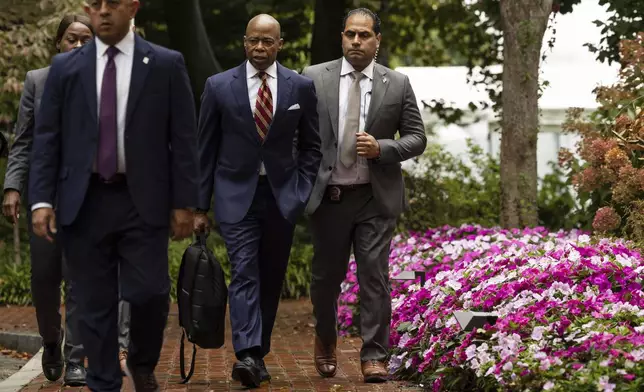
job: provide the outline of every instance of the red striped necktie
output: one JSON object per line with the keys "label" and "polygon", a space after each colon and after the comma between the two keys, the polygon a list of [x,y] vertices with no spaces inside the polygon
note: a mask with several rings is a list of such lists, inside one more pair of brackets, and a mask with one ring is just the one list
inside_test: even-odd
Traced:
{"label": "red striped necktie", "polygon": [[260,72],[258,74],[262,81],[261,85],[258,91],[254,113],[254,118],[257,130],[263,142],[265,139],[272,121],[273,111],[273,101],[271,92],[267,81],[268,75],[264,72]]}

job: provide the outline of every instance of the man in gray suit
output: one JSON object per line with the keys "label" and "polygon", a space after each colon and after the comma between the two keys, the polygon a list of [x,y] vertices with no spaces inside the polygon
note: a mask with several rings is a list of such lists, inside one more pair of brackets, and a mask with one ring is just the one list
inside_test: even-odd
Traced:
{"label": "man in gray suit", "polygon": [[[391,305],[388,271],[389,250],[397,218],[407,206],[400,162],[422,154],[427,142],[422,121],[414,93],[407,76],[375,63],[381,38],[379,17],[367,9],[361,8],[349,12],[345,18],[342,36],[343,58],[306,68],[302,74],[313,79],[319,96],[318,107],[323,157],[316,183],[307,208],[311,221],[314,250],[312,270],[311,296],[316,320],[316,334],[314,351],[316,370],[325,378],[336,374],[337,304],[341,284],[345,277],[352,246],[357,263],[360,288],[360,327],[363,343],[360,355],[365,382],[381,382],[387,379],[385,361],[388,354]],[[397,132],[400,139],[394,139]]]}
{"label": "man in gray suit", "polygon": [[[65,290],[65,333],[61,330],[60,299],[61,282],[67,274],[60,244],[56,241],[50,242],[33,234],[31,222],[31,210],[27,209],[27,223],[30,236],[31,268],[31,286],[32,300],[35,306],[39,331],[43,341],[42,365],[44,374],[49,381],[57,381],[65,370],[64,381],[67,385],[76,386],[85,385],[86,372],[84,366],[85,354],[77,332],[77,304],[70,292],[72,284],[66,279]],[[49,67],[27,72],[15,130],[16,137],[10,151],[4,185],[3,213],[13,224],[17,224],[22,195],[27,195],[28,176],[35,119],[40,109],[41,99],[49,72]],[[88,17],[81,15],[66,15],[60,22],[55,41],[57,49],[61,52],[67,52],[81,46],[93,38],[93,32]],[[64,359],[61,348],[64,336]]]}

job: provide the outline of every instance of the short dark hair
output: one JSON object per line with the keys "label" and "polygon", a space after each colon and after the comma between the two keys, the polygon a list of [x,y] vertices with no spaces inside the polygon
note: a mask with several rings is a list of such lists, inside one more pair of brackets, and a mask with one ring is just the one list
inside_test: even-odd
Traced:
{"label": "short dark hair", "polygon": [[94,31],[92,27],[90,19],[86,15],[72,14],[66,14],[62,19],[58,27],[54,43],[57,46],[61,42],[66,31],[70,25],[76,22],[80,23],[84,25],[89,28],[94,36]]}
{"label": "short dark hair", "polygon": [[346,27],[346,23],[349,17],[357,14],[369,17],[373,20],[373,30],[377,36],[381,31],[381,23],[380,19],[377,14],[370,10],[366,8],[358,8],[352,10],[348,12],[344,18],[342,26],[343,32]]}

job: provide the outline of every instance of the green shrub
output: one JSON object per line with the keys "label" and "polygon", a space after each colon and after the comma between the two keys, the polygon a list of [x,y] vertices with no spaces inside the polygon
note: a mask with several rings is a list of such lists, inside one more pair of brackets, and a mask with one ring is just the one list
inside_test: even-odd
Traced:
{"label": "green shrub", "polygon": [[0,305],[7,304],[27,306],[32,304],[31,293],[31,271],[29,258],[22,258],[27,261],[17,265],[14,263],[0,263]]}
{"label": "green shrub", "polygon": [[[467,140],[468,150],[465,159],[454,156],[436,144],[429,144],[424,154],[415,161],[422,176],[412,175],[405,173],[405,183],[409,197],[410,209],[401,216],[398,225],[398,231],[423,231],[431,227],[439,227],[444,225],[459,226],[464,223],[477,224],[488,227],[499,225],[500,209],[500,170],[499,159],[483,152],[482,148]],[[577,227],[587,228],[589,224],[589,214],[583,210],[579,204],[569,181],[557,164],[551,163],[553,172],[540,179],[540,188],[538,198],[539,224],[553,230]]]}

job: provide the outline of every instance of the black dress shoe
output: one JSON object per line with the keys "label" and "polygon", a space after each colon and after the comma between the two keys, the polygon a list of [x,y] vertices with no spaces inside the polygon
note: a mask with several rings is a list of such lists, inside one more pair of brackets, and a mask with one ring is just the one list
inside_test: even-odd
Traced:
{"label": "black dress shoe", "polygon": [[139,392],[159,392],[160,390],[159,386],[154,373],[150,373],[139,371],[134,370],[130,364],[127,364],[125,371],[126,375],[129,379],[132,384],[134,391]]}
{"label": "black dress shoe", "polygon": [[86,385],[86,369],[81,365],[73,363],[68,363],[66,367],[64,378],[64,384],[70,386],[82,386]]}
{"label": "black dress shoe", "polygon": [[58,380],[62,375],[64,367],[64,363],[61,345],[61,342],[53,344],[46,344],[43,346],[42,365],[43,373],[48,380],[54,382]]}
{"label": "black dress shoe", "polygon": [[247,388],[255,388],[259,387],[261,383],[260,368],[256,360],[251,357],[247,357],[242,360],[235,363],[232,372],[232,376],[233,380],[241,382],[242,385]]}
{"label": "black dress shoe", "polygon": [[265,363],[263,359],[262,359],[258,361],[258,365],[260,370],[260,376],[261,382],[270,381],[271,377],[268,371],[267,370]]}

